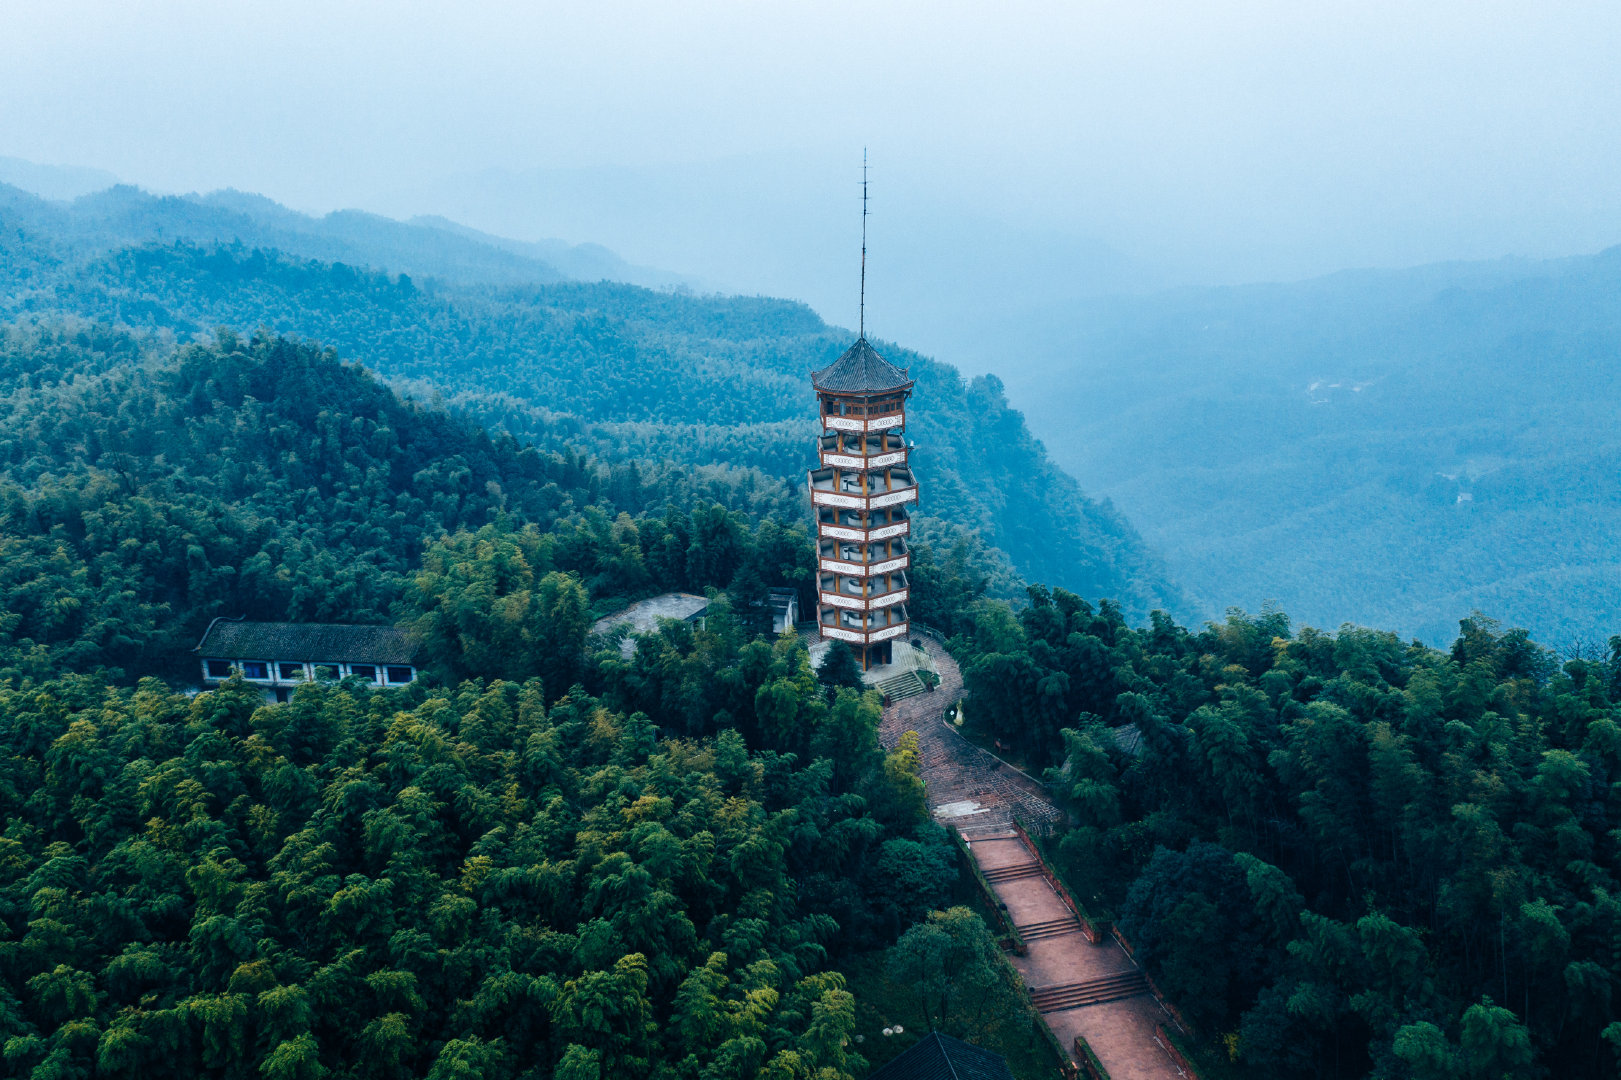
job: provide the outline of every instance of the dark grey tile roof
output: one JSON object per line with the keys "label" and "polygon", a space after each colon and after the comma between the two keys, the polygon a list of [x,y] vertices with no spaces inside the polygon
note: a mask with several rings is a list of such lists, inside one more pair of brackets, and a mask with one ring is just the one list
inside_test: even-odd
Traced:
{"label": "dark grey tile roof", "polygon": [[282,661],[411,664],[415,655],[418,640],[410,632],[386,625],[348,625],[237,621],[217,619],[209,627],[196,649],[206,658]]}
{"label": "dark grey tile roof", "polygon": [[868,1080],[1013,1080],[1012,1073],[1000,1055],[947,1035],[933,1032],[881,1068],[869,1074]]}
{"label": "dark grey tile roof", "polygon": [[1134,721],[1128,723],[1112,729],[1113,736],[1119,748],[1125,753],[1137,759],[1143,756],[1143,737],[1140,729]]}
{"label": "dark grey tile roof", "polygon": [[896,367],[883,359],[863,337],[857,340],[838,360],[828,367],[813,373],[813,383],[818,390],[838,392],[873,392],[898,388],[908,385],[910,381],[905,370]]}

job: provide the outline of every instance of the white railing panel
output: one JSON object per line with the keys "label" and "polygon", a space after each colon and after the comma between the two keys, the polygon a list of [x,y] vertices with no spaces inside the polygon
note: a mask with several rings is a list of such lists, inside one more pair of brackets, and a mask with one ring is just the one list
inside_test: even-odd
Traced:
{"label": "white railing panel", "polygon": [[879,508],[917,500],[917,491],[916,486],[875,496],[871,499],[869,505],[873,508]]}

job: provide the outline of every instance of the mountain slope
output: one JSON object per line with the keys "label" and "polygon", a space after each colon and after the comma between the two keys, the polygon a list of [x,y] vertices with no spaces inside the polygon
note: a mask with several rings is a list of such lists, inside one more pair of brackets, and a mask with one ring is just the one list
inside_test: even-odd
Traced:
{"label": "mountain slope", "polygon": [[[426,397],[437,393],[520,436],[550,445],[580,444],[614,458],[756,467],[777,477],[778,490],[796,495],[812,456],[815,413],[807,374],[839,355],[849,338],[800,304],[761,298],[696,297],[611,284],[558,283],[512,287],[429,284],[256,250],[171,244],[122,248],[101,256],[86,255],[44,214],[15,213],[0,207],[0,281],[7,281],[4,316],[66,313],[191,335],[221,324],[247,331],[259,327],[314,338]],[[918,383],[914,426],[926,511],[938,520],[923,531],[943,539],[951,526],[970,527],[1009,556],[1019,572],[1094,596],[1117,597],[1134,616],[1156,607],[1181,608],[1180,597],[1133,529],[1111,506],[1091,500],[1051,462],[993,378],[964,381],[953,368],[887,345],[889,359],[911,370]]]}
{"label": "mountain slope", "polygon": [[1272,598],[1290,615],[1317,625],[1389,625],[1432,642],[1450,640],[1458,617],[1477,607],[1563,647],[1621,629],[1613,614],[1621,605],[1621,440],[1614,427],[1621,391],[1621,248],[1595,256],[1539,263],[1518,260],[1341,275],[1297,284],[1190,291],[1086,307],[1069,315],[1071,361],[1030,367],[1013,385],[1032,405],[1032,424],[1050,433],[1055,457],[1092,489],[1108,492],[1169,558],[1173,574],[1206,599],[1255,607]]}
{"label": "mountain slope", "polygon": [[543,283],[567,280],[614,280],[665,288],[686,284],[680,276],[628,264],[600,245],[572,245],[559,241],[526,243],[490,236],[441,218],[419,218],[407,223],[355,210],[339,210],[318,218],[299,213],[261,196],[229,190],[202,195],[156,196],[127,185],[116,185],[64,202],[51,202],[0,182],[0,199],[11,215],[83,255],[148,242],[240,243],[315,259],[465,283]]}

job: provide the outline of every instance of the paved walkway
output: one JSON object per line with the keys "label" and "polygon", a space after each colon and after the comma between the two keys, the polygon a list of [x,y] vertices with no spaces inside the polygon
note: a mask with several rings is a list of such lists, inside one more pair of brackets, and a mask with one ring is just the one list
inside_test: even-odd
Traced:
{"label": "paved walkway", "polygon": [[942,679],[936,691],[902,701],[884,711],[879,738],[890,749],[908,729],[917,731],[928,803],[938,820],[961,829],[974,857],[1026,941],[1028,955],[1009,958],[1031,992],[1032,1001],[1068,1053],[1077,1034],[1083,1036],[1113,1080],[1179,1080],[1184,1074],[1157,1041],[1156,1023],[1170,1023],[1133,961],[1112,937],[1094,945],[1088,941],[1069,908],[1041,873],[1037,856],[1011,828],[1014,815],[1030,829],[1062,821],[1062,813],[1046,797],[1040,785],[962,737],[944,721],[943,712],[962,696],[961,671],[942,646],[932,639],[927,642]]}
{"label": "paved walkway", "polygon": [[1087,939],[1070,910],[1043,875],[1032,873],[1037,858],[1020,837],[1010,834],[970,838],[970,850],[1026,941],[1027,955],[1008,957],[1031,992],[1032,1000],[1063,1047],[1069,1052],[1077,1035],[1084,1037],[1112,1080],[1176,1080],[1184,1075],[1158,1042],[1156,1024],[1170,1024],[1169,1018],[1149,991],[1136,964],[1111,936],[1094,945]]}
{"label": "paved walkway", "polygon": [[930,810],[941,822],[955,824],[966,835],[1009,828],[1016,815],[1028,830],[1041,831],[1064,818],[1038,782],[964,738],[948,722],[946,713],[963,695],[961,674],[957,664],[935,638],[923,639],[942,681],[934,691],[902,700],[884,711],[879,736],[886,749],[892,749],[907,730],[918,732],[921,767]]}

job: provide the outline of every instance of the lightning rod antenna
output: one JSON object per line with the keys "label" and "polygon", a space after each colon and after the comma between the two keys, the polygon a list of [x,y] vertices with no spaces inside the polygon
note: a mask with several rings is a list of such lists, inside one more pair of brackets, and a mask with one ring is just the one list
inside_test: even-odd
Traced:
{"label": "lightning rod antenna", "polygon": [[864,340],[864,303],[866,248],[866,221],[868,214],[868,206],[867,151],[865,146],[863,150],[862,235],[859,317],[859,337]]}

